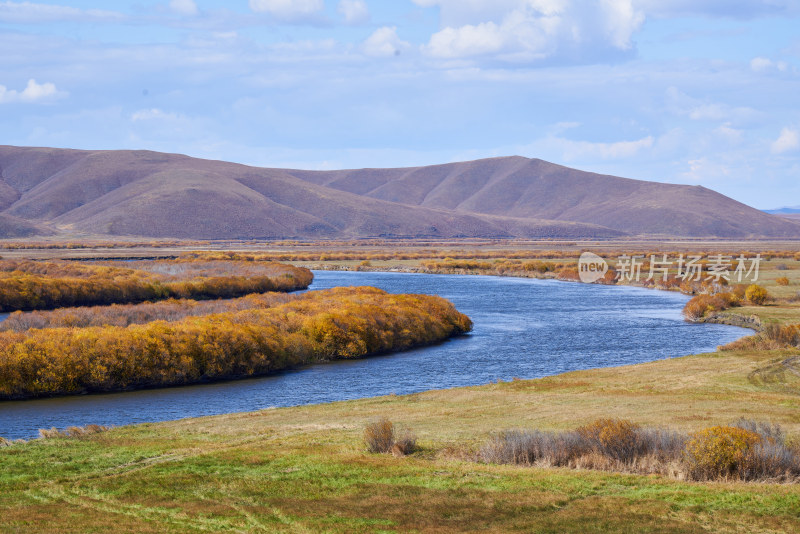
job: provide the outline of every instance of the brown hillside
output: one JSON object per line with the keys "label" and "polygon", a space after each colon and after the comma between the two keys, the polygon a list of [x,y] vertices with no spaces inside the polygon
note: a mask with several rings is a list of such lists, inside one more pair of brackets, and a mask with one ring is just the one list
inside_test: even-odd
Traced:
{"label": "brown hillside", "polygon": [[378,199],[432,208],[440,208],[465,212],[501,215],[522,218],[533,217],[551,220],[573,221],[596,224],[633,234],[739,238],[756,237],[800,237],[800,225],[757,210],[704,187],[656,183],[585,172],[538,160],[514,156],[423,167],[391,169],[370,169],[335,171],[290,171],[292,175],[313,183]]}
{"label": "brown hillside", "polygon": [[[363,196],[311,183],[293,176],[294,171],[256,168],[235,164],[146,151],[88,151],[0,146],[0,199],[3,216],[39,228],[44,225],[66,233],[76,232],[97,234],[210,239],[248,238],[428,237],[440,238],[465,237],[617,237],[625,233],[598,225],[527,217],[509,217],[505,215],[460,213],[442,209],[407,205]],[[0,227],[0,234],[11,238],[11,234]]]}

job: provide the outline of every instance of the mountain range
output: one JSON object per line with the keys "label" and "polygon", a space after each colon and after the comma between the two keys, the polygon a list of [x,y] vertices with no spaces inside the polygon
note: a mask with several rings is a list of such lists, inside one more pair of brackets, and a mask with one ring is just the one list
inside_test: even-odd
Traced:
{"label": "mountain range", "polygon": [[669,236],[729,238],[800,238],[800,223],[759,211],[704,187],[658,183],[590,173],[539,160],[515,156],[410,168],[316,171],[264,168],[148,151],[93,151],[47,148],[0,146],[0,237],[68,234],[206,239],[298,238],[311,239],[379,237],[390,238],[613,238],[629,236]]}

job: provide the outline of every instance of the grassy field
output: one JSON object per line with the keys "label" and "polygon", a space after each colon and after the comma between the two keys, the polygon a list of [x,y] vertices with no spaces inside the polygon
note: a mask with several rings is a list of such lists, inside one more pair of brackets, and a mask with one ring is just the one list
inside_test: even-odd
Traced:
{"label": "grassy field", "polygon": [[[474,451],[494,433],[510,428],[571,429],[600,417],[622,417],[639,423],[688,430],[729,423],[740,417],[780,423],[794,441],[800,439],[800,382],[781,365],[800,351],[787,349],[768,351],[722,351],[631,366],[580,371],[536,380],[518,380],[465,388],[117,428],[82,438],[50,438],[0,448],[0,532],[484,532],[800,532],[800,484],[692,482],[666,477],[554,468],[488,465],[474,461]],[[763,284],[779,299],[766,306],[735,308],[734,313],[759,315],[764,322],[800,323],[800,305],[787,301],[800,287],[796,262],[782,259],[767,262]],[[367,453],[362,437],[365,425],[383,416],[416,432],[421,449],[408,457]],[[785,274],[793,283],[778,287],[773,280]],[[774,268],[786,262],[788,270]]]}
{"label": "grassy field", "polygon": [[[509,428],[568,429],[609,413],[643,423],[690,429],[728,422],[741,416],[778,422],[796,437],[800,431],[800,395],[751,382],[748,377],[755,371],[787,356],[787,350],[764,354],[720,353],[692,356],[627,367],[581,371],[538,380],[504,382],[484,386],[170,422],[120,428],[85,438],[54,438],[8,447],[0,451],[0,507],[4,532],[103,532],[112,526],[115,532],[456,532],[460,531],[625,532],[795,532],[800,530],[800,486],[789,484],[731,483],[692,483],[661,477],[572,470],[485,465],[472,461],[469,453],[496,431]],[[422,450],[402,458],[366,453],[361,437],[364,425],[382,415],[417,432]]]}

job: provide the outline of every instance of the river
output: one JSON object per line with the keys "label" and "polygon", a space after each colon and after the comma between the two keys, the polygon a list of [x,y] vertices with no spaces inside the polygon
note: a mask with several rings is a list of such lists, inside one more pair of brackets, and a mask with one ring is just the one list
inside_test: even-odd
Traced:
{"label": "river", "polygon": [[0,436],[8,438],[30,438],[38,435],[38,429],[90,424],[121,425],[297,405],[489,383],[493,381],[540,377],[580,369],[630,364],[709,351],[750,333],[745,329],[723,325],[685,323],[680,312],[688,297],[678,293],[620,286],[603,286],[524,278],[393,273],[316,271],[312,290],[351,285],[370,285],[395,293],[433,293],[449,299],[474,321],[474,332],[433,346],[355,361],[344,361],[315,365],[257,378],[184,387],[22,401],[0,401]]}

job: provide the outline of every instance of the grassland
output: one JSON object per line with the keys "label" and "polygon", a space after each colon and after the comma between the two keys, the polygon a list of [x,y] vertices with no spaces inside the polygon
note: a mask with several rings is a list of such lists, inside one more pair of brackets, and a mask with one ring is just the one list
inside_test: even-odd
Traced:
{"label": "grassland", "polygon": [[[789,354],[785,350],[765,354],[713,353],[620,368],[583,371],[537,380],[508,382],[451,390],[119,428],[83,439],[55,438],[11,446],[0,451],[0,502],[5,532],[103,532],[111,524],[116,532],[457,532],[461,531],[624,532],[796,532],[800,527],[800,487],[795,485],[740,483],[690,483],[665,477],[489,465],[471,462],[470,452],[499,428],[565,429],[611,413],[642,423],[691,429],[729,421],[740,416],[778,421],[796,437],[800,431],[800,396],[750,382],[749,374]],[[366,453],[360,435],[365,424],[381,415],[412,428],[420,438],[421,451],[404,458]]]}
{"label": "grassland", "polygon": [[[689,431],[746,417],[781,424],[793,440],[800,440],[800,384],[786,362],[798,356],[800,350],[790,349],[722,351],[623,367],[585,370],[541,379],[494,383],[482,386],[125,427],[81,438],[51,438],[0,448],[0,512],[3,532],[262,532],[800,532],[800,487],[796,484],[723,482],[697,483],[668,477],[553,468],[489,465],[474,461],[474,451],[494,433],[509,428],[570,429],[601,417],[620,417],[645,425]],[[799,277],[795,259],[779,258],[765,262],[763,283],[776,298],[765,306],[735,308],[735,313],[758,315],[763,322],[800,323],[800,306],[787,300],[798,290]],[[405,458],[367,453],[362,440],[363,426],[379,417],[385,417],[416,432],[421,449]],[[421,258],[384,260],[356,258],[345,260],[309,260],[302,263],[332,268],[421,269]],[[791,279],[790,286],[778,286],[772,281],[782,274]]]}

